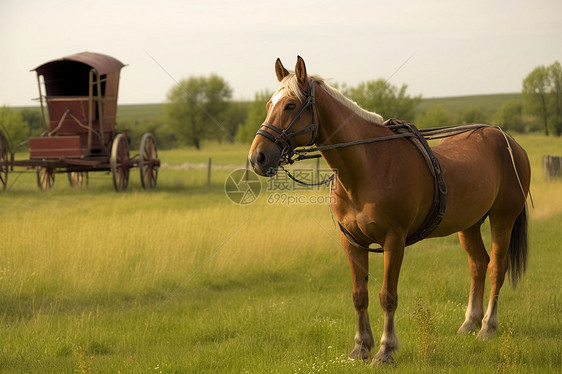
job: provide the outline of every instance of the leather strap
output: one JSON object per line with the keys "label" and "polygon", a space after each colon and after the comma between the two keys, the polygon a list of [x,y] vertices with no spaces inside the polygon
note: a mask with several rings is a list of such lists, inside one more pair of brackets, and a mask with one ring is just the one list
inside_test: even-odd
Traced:
{"label": "leather strap", "polygon": [[[442,173],[439,161],[435,156],[424,137],[420,132],[413,124],[403,121],[395,119],[390,119],[384,124],[395,132],[400,133],[410,133],[415,136],[409,137],[423,155],[434,179],[434,195],[432,205],[424,221],[417,230],[406,238],[405,246],[411,245],[425,238],[438,227],[442,219],[446,209],[446,200],[447,188]],[[357,242],[350,232],[344,228],[342,224],[338,221],[340,229],[350,243],[360,248],[362,248],[370,252],[375,252],[379,253],[383,252],[383,248],[370,248]]]}

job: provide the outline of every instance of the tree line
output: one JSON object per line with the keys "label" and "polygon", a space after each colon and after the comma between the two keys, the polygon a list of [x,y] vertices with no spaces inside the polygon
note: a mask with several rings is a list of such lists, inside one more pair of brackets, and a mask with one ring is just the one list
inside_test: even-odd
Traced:
{"label": "tree line", "polygon": [[[338,86],[342,93],[367,110],[374,111],[386,118],[398,118],[411,121],[421,128],[446,126],[451,124],[488,123],[501,126],[504,130],[522,133],[543,130],[546,135],[552,134],[558,136],[562,134],[562,71],[560,63],[557,61],[548,67],[538,66],[524,79],[521,98],[504,102],[493,115],[486,114],[482,108],[474,105],[467,106],[461,113],[450,113],[444,108],[438,105],[419,112],[415,110],[422,100],[422,95],[414,96],[407,93],[407,84],[398,87],[382,79],[363,82],[351,87],[344,85]],[[233,91],[223,79],[215,75],[208,77],[193,77],[183,81],[171,89],[168,95],[167,113],[169,121],[183,140],[184,144],[190,144],[199,147],[203,139],[209,138],[224,141],[250,142],[254,137],[256,130],[265,118],[265,105],[274,92],[263,91],[256,93],[254,100],[245,108],[239,108],[238,116],[234,115],[228,104]]]}
{"label": "tree line", "polygon": [[[467,106],[462,112],[452,113],[442,106],[437,105],[421,110],[417,109],[422,100],[422,95],[414,96],[407,93],[408,85],[396,86],[382,79],[363,82],[355,86],[335,85],[341,92],[367,110],[374,111],[386,118],[398,118],[415,123],[419,128],[436,127],[466,123],[489,123],[500,126],[507,131],[520,132],[532,132],[541,131],[548,135],[562,136],[562,66],[557,60],[551,66],[538,66],[525,77],[522,84],[521,98],[504,102],[492,116],[476,105]],[[238,102],[232,100],[233,89],[223,78],[215,74],[207,76],[194,76],[181,80],[168,91],[164,118],[147,120],[128,120],[118,121],[118,128],[127,130],[133,142],[138,141],[143,133],[148,132],[155,134],[160,148],[165,149],[187,146],[201,148],[204,141],[234,142],[249,143],[265,117],[265,106],[273,93],[266,90],[257,92],[252,102]],[[42,130],[39,110],[27,109],[15,111],[3,106],[0,110],[0,130],[7,132],[14,146],[23,142],[30,136],[37,136]]]}
{"label": "tree line", "polygon": [[524,79],[522,92],[524,103],[529,113],[532,113],[541,124],[546,135],[552,134],[560,137],[562,133],[562,65],[557,61],[549,66],[538,66]]}

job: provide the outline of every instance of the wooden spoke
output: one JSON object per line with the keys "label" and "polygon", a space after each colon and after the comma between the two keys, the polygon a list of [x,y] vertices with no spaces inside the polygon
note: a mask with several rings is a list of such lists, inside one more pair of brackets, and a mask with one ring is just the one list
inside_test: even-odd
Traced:
{"label": "wooden spoke", "polygon": [[48,167],[38,167],[36,170],[37,179],[37,183],[39,188],[44,191],[50,190],[54,184],[55,178],[55,172],[54,168]]}
{"label": "wooden spoke", "polygon": [[72,187],[83,187],[85,184],[87,187],[88,181],[88,173],[86,172],[79,171],[75,171],[73,172],[69,172],[67,173],[69,184]]}
{"label": "wooden spoke", "polygon": [[128,139],[125,134],[118,134],[113,141],[110,160],[110,164],[113,177],[114,188],[118,193],[127,189],[128,184],[130,165]]}
{"label": "wooden spoke", "polygon": [[144,189],[151,189],[155,188],[157,183],[159,162],[156,141],[153,135],[149,133],[145,133],[141,139],[139,157],[139,164],[141,184]]}

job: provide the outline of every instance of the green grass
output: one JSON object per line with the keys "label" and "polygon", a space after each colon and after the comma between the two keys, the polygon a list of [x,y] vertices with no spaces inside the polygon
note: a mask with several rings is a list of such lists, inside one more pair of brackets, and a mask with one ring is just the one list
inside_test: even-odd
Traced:
{"label": "green grass", "polygon": [[118,122],[123,120],[130,121],[157,121],[165,119],[165,104],[130,104],[128,105],[119,105],[117,117]]}
{"label": "green grass", "polygon": [[[71,189],[59,174],[53,190],[43,194],[35,188],[34,174],[22,174],[0,198],[0,373],[126,373],[372,373],[375,369],[361,362],[350,362],[345,357],[352,347],[355,322],[348,265],[339,245],[339,235],[326,204],[270,204],[265,190],[255,203],[243,207],[229,202],[222,188],[230,165],[242,164],[247,150],[218,145],[202,151],[184,150],[161,152],[160,159],[172,165],[201,162],[212,156],[217,168],[208,187],[205,171],[161,169],[158,190],[148,193],[141,190],[136,175],[127,193],[113,193],[110,175],[103,173],[91,174],[88,189]],[[484,372],[557,373],[562,365],[562,293],[558,284],[562,256],[559,249],[562,229],[562,182],[545,183],[541,173],[543,152],[554,153],[560,149],[560,139],[526,135],[518,138],[528,151],[535,171],[532,185],[536,208],[530,210],[531,250],[528,271],[516,290],[504,286],[499,303],[500,331],[489,342],[455,334],[463,320],[470,283],[466,256],[454,236],[424,241],[406,250],[399,287],[398,334],[402,344],[391,372],[479,373]],[[382,256],[370,256],[371,323],[377,340],[381,333],[382,317],[377,295],[382,282]],[[328,194],[326,189],[298,193],[304,196]]]}

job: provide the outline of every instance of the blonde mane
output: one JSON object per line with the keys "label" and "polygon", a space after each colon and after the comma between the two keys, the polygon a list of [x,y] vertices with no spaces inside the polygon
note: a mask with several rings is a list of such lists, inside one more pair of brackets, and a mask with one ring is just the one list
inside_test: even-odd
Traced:
{"label": "blonde mane", "polygon": [[[368,111],[362,108],[355,102],[346,97],[339,91],[328,84],[321,77],[314,75],[309,75],[310,82],[318,84],[321,87],[334,99],[349,109],[361,118],[367,121],[377,124],[383,124],[384,120],[382,116],[374,112]],[[289,95],[296,96],[301,101],[305,101],[305,95],[299,87],[298,85],[298,81],[294,73],[291,73],[282,80],[276,92],[276,94],[284,91],[284,95]]]}

